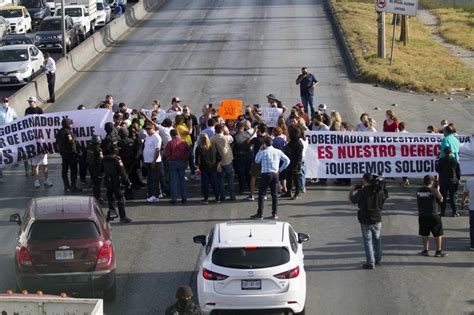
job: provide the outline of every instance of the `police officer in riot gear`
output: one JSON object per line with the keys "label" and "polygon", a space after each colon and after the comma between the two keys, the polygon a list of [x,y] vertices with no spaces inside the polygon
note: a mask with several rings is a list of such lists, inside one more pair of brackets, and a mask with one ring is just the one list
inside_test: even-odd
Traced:
{"label": "police officer in riot gear", "polygon": [[[56,136],[56,140],[57,148],[62,158],[62,177],[64,185],[64,191],[78,192],[83,191],[76,186],[78,171],[78,167],[79,145],[76,138],[76,135],[73,133],[72,128],[73,121],[69,118],[64,118],[62,121],[62,128],[58,132]],[[68,174],[70,170],[70,180],[69,182]]]}
{"label": "police officer in riot gear", "polygon": [[176,292],[176,303],[167,308],[164,315],[201,315],[202,311],[199,305],[194,304],[192,301],[193,293],[191,288],[187,285],[179,286]]}
{"label": "police officer in riot gear", "polygon": [[[119,154],[120,158],[121,158],[125,168],[127,175],[131,182],[133,174],[131,174],[133,164],[136,158],[136,155],[139,148],[137,147],[135,142],[129,137],[129,133],[128,129],[124,128],[118,128],[118,135],[120,139],[118,142]],[[127,200],[131,200],[135,198],[134,197],[133,191],[130,186],[130,188],[126,187],[125,192],[125,196]]]}
{"label": "police officer in riot gear", "polygon": [[101,195],[101,185],[103,176],[102,172],[102,168],[103,152],[101,146],[102,139],[101,139],[100,135],[93,135],[90,143],[87,148],[86,153],[86,160],[89,171],[92,181],[93,192],[93,196],[101,203],[105,202],[104,201]]}
{"label": "police officer in riot gear", "polygon": [[117,203],[121,223],[130,223],[132,220],[126,216],[125,207],[125,202],[124,193],[122,189],[122,181],[126,187],[131,187],[131,184],[126,173],[123,163],[118,154],[118,148],[111,144],[104,152],[103,164],[104,174],[104,184],[107,189],[107,196],[109,209],[115,209],[115,203]]}
{"label": "police officer in riot gear", "polygon": [[104,127],[106,134],[105,138],[102,142],[102,147],[103,151],[110,150],[109,147],[113,146],[116,147],[118,143],[119,139],[118,133],[116,128],[112,122],[107,122]]}

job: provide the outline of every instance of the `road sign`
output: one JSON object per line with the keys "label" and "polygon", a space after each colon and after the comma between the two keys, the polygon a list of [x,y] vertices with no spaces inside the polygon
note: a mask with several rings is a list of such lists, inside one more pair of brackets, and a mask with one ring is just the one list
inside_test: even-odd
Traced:
{"label": "road sign", "polygon": [[377,12],[383,12],[403,15],[410,16],[416,16],[418,5],[418,0],[376,0],[375,7]]}

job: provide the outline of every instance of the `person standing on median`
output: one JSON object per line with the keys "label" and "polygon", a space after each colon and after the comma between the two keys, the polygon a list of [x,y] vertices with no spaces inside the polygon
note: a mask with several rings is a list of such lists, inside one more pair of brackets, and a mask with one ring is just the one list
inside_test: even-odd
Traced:
{"label": "person standing on median", "polygon": [[278,174],[287,168],[291,160],[281,151],[272,147],[272,139],[268,136],[263,139],[263,143],[255,159],[255,163],[261,163],[261,172],[259,188],[257,213],[249,218],[254,219],[263,219],[264,201],[264,197],[267,189],[270,185],[272,201],[272,218],[276,220],[278,217],[277,213],[278,207]]}
{"label": "person standing on median", "polygon": [[438,185],[437,189],[433,189],[434,178],[427,174],[423,179],[423,186],[419,188],[416,194],[418,207],[419,235],[422,236],[423,249],[420,254],[423,256],[429,256],[429,239],[430,231],[433,235],[436,243],[436,248],[435,257],[444,257],[448,255],[442,251],[442,242],[443,228],[441,218],[438,211],[438,205],[443,201],[443,197],[440,193]]}
{"label": "person standing on median", "polygon": [[48,98],[47,103],[54,103],[55,101],[55,83],[56,75],[55,77],[56,68],[56,64],[54,60],[48,52],[44,52],[44,70],[46,74],[47,78],[49,95],[49,100]]}
{"label": "person standing on median", "polygon": [[314,89],[319,83],[313,74],[309,73],[307,67],[303,67],[301,70],[301,74],[297,77],[296,81],[296,85],[300,85],[300,90],[301,102],[303,103],[305,112],[308,113],[310,112],[311,118],[315,112],[313,103]]}

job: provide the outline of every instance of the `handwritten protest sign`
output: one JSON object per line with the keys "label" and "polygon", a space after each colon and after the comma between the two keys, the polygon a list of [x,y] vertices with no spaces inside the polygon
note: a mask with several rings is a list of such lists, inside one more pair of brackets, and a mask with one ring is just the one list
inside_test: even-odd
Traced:
{"label": "handwritten protest sign", "polygon": [[243,104],[242,100],[223,100],[218,111],[218,115],[225,119],[237,119],[239,115],[243,114],[242,110],[243,106]]}
{"label": "handwritten protest sign", "polygon": [[283,109],[281,108],[268,107],[264,107],[263,109],[262,107],[262,120],[266,123],[268,127],[276,127],[278,122],[278,118],[281,116]]}

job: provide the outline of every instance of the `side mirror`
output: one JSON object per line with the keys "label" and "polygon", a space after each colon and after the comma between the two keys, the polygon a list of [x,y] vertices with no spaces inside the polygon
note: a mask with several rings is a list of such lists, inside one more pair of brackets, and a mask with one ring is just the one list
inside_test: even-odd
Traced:
{"label": "side mirror", "polygon": [[118,215],[115,209],[109,209],[107,213],[106,221],[109,222],[115,220],[117,217],[118,219]]}
{"label": "side mirror", "polygon": [[22,223],[20,216],[18,213],[17,213],[10,215],[10,222],[14,222],[18,224],[19,225],[23,224]]}
{"label": "side mirror", "polygon": [[206,236],[204,235],[196,235],[198,236],[194,236],[193,239],[194,243],[198,244],[202,244],[200,245],[204,246],[206,245]]}
{"label": "side mirror", "polygon": [[28,14],[25,15],[26,19],[27,18],[31,16]]}
{"label": "side mirror", "polygon": [[307,242],[310,238],[311,237],[307,234],[303,233],[298,233],[298,243],[300,243],[300,244],[304,242]]}

